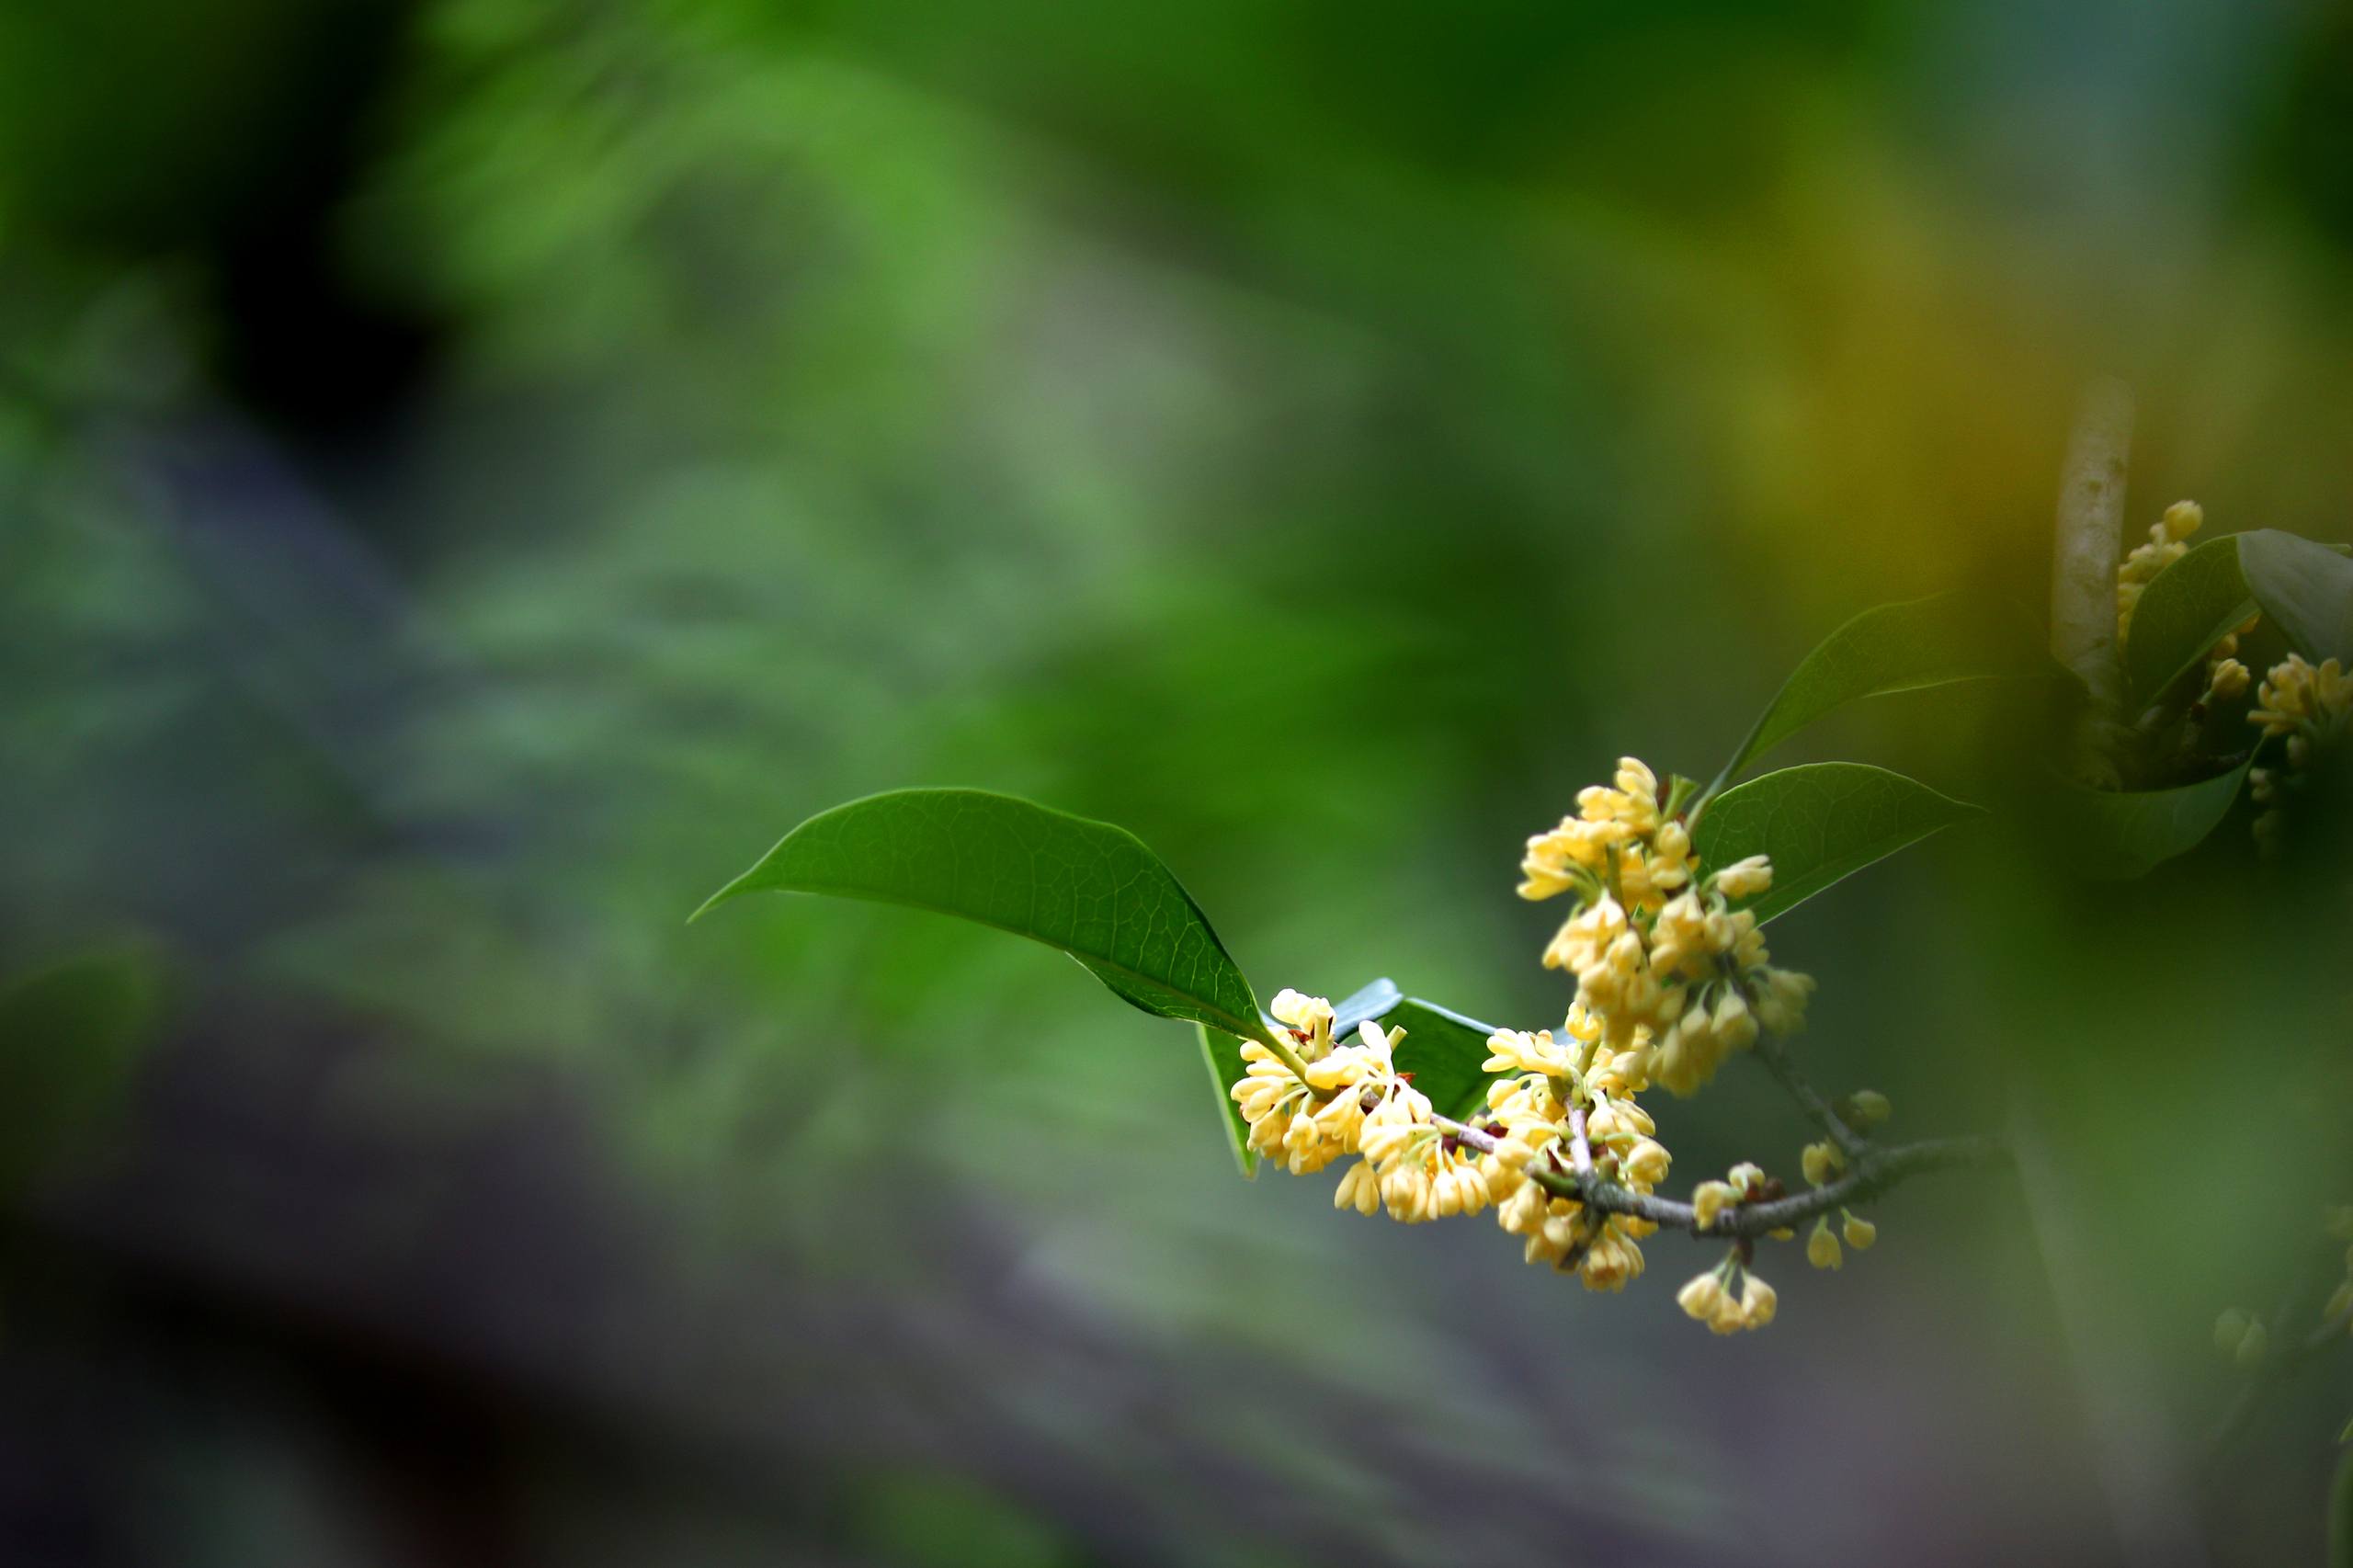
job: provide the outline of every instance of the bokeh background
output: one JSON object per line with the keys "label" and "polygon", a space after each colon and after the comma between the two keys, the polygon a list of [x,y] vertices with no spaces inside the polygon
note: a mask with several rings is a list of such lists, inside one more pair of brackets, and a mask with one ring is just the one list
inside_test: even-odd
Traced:
{"label": "bokeh background", "polygon": [[[1379,974],[1481,1017],[1541,1026],[1567,1001],[1536,960],[1554,915],[1512,898],[1518,846],[1625,752],[1704,776],[1815,638],[1869,603],[1958,587],[2035,609],[2074,400],[2102,371],[2139,390],[2131,522],[2195,494],[2218,527],[2353,533],[2353,18],[2343,3],[1650,5],[793,5],[730,0],[41,0],[0,9],[0,969],[14,977],[0,1104],[0,1558],[53,1564],[2125,1563],[2314,1561],[2346,1368],[2305,1375],[2221,1461],[2200,1451],[2232,1388],[2208,1326],[2336,1267],[2311,1221],[2347,1173],[2344,905],[2254,864],[2243,822],[2138,888],[2076,887],[1995,824],[1875,869],[1773,927],[1778,957],[1822,980],[1805,1060],[1828,1087],[1887,1090],[1905,1132],[2010,1131],[2027,1173],[1918,1183],[1881,1206],[1881,1244],[1833,1277],[1769,1253],[1782,1321],[1718,1342],[1669,1302],[1713,1254],[1671,1237],[1622,1300],[1531,1269],[1485,1221],[1406,1229],[1331,1213],[1330,1178],[1235,1180],[1187,1030],[1135,1015],[1047,952],[908,912],[775,898],[683,917],[801,816],[850,795],[918,782],[1003,788],[1131,826],[1176,867],[1258,985],[1344,994]],[[1976,695],[1866,704],[1793,744],[2029,799],[2047,733],[2018,704]],[[1741,1064],[1662,1117],[1682,1186],[1746,1156],[1793,1172],[1802,1123]]]}

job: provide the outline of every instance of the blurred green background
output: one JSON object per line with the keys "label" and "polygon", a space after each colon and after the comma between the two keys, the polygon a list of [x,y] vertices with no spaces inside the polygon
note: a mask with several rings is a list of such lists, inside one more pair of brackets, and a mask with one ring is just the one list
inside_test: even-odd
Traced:
{"label": "blurred green background", "polygon": [[[1776,957],[1822,981],[1805,1057],[1826,1086],[1884,1088],[1908,1133],[2012,1131],[2032,1149],[2027,1176],[1923,1182],[1881,1206],[1881,1245],[1833,1278],[1768,1252],[1782,1321],[1732,1343],[1696,1331],[1668,1299],[1713,1253],[1665,1236],[1627,1299],[1586,1297],[1482,1221],[1407,1230],[1329,1212],[1330,1178],[1234,1180],[1187,1030],[1136,1016],[1042,950],[907,912],[776,899],[683,917],[801,816],[853,794],[920,782],[1010,790],[1133,828],[1183,876],[1258,986],[1343,994],[1379,974],[1479,1017],[1543,1026],[1568,998],[1535,960],[1555,916],[1511,896],[1519,847],[1624,753],[1704,776],[1815,638],[1869,603],[1958,587],[2039,608],[2060,453],[2085,380],[2120,372],[2142,399],[2129,521],[2194,494],[2218,528],[2353,533],[2353,18],[2345,4],[1273,5],[756,5],[745,0],[38,0],[0,16],[0,972],[19,977],[0,1126],[28,1154],[0,1164],[0,1556],[27,1562],[347,1563],[2274,1562],[2313,1559],[2346,1374],[2300,1386],[2219,1470],[2196,1452],[2231,1383],[2206,1340],[2221,1306],[2267,1307],[2308,1260],[2316,1206],[2348,1195],[2343,903],[2256,872],[2242,823],[2139,889],[2072,888],[1992,826],[1877,869],[1774,927]],[[1978,696],[1854,710],[1789,752],[1888,760],[1954,790],[2032,763],[2043,733]],[[1745,1156],[1793,1173],[1803,1124],[1739,1063],[1705,1097],[1661,1108],[1680,1188]]]}

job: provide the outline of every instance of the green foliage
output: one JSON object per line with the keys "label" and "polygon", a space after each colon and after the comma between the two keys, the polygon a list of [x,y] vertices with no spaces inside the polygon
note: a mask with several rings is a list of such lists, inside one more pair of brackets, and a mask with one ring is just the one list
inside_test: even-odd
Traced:
{"label": "green foliage", "polygon": [[2127,880],[2143,875],[2161,862],[2191,849],[2219,824],[2229,810],[2253,761],[2251,756],[2226,773],[2186,786],[2146,791],[2090,790],[2072,784],[2055,784],[2052,843],[2086,876],[2102,880]]}
{"label": "green foliage", "polygon": [[118,1103],[124,1083],[155,1025],[161,990],[155,958],[142,948],[90,951],[15,978],[0,988],[0,1192],[13,1191],[99,1126]]}
{"label": "green foliage", "polygon": [[1259,1156],[1247,1143],[1248,1127],[1229,1091],[1244,1074],[1245,1066],[1240,1052],[1241,1041],[1232,1035],[1197,1022],[1196,1027],[1203,1060],[1230,1148],[1239,1171],[1245,1179],[1254,1179]]}
{"label": "green foliage", "polygon": [[1753,854],[1770,856],[1774,873],[1771,890],[1748,903],[1760,920],[1771,920],[1846,877],[1956,822],[1979,813],[1979,808],[1948,797],[1904,776],[1868,765],[1840,762],[1810,765],[1778,770],[1732,789],[1707,804],[1694,830],[1695,846],[1707,866],[1718,869]]}
{"label": "green foliage", "polygon": [[966,788],[898,790],[855,801],[818,814],[794,828],[752,868],[713,895],[696,915],[745,893],[766,891],[801,892],[897,903],[956,915],[1038,941],[1068,953],[1124,1000],[1150,1014],[1199,1023],[1236,1037],[1267,1038],[1250,986],[1198,906],[1162,861],[1129,832],[1007,796]]}
{"label": "green foliage", "polygon": [[1993,613],[1971,596],[1950,593],[1868,608],[1832,632],[1799,664],[1718,778],[1719,786],[1737,775],[1745,766],[1815,720],[1854,699],[1972,681],[2048,676],[2056,668],[2036,653],[2036,640],[2010,615]]}
{"label": "green foliage", "polygon": [[1418,998],[1404,997],[1382,1019],[1388,1028],[1406,1029],[1406,1037],[1396,1048],[1394,1060],[1401,1073],[1411,1074],[1414,1086],[1427,1096],[1438,1114],[1463,1120],[1483,1108],[1489,1079],[1482,1065],[1490,1053],[1487,1042],[1495,1028]]}
{"label": "green foliage", "polygon": [[2274,529],[2239,535],[2239,561],[2253,598],[2280,629],[2292,646],[2315,662],[2334,658],[2353,666],[2353,562],[2332,548]]}
{"label": "green foliage", "polygon": [[2222,636],[2256,610],[2241,566],[2239,538],[2226,537],[2210,540],[2189,551],[2150,583],[2134,608],[2124,653],[2127,689],[2135,709],[2154,699],[2168,685],[2199,662]]}
{"label": "green foliage", "polygon": [[2276,530],[2257,530],[2210,540],[2190,551],[2151,582],[2135,607],[2123,656],[2128,691],[2136,708],[2154,700],[2228,632],[2259,609],[2272,617],[2296,649],[2317,660],[2334,656],[2353,661],[2353,562],[2345,558],[2345,546],[2318,544]]}

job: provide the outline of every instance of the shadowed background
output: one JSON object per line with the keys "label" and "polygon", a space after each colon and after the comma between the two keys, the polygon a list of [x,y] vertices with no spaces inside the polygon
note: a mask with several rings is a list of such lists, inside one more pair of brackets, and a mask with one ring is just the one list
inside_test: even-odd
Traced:
{"label": "shadowed background", "polygon": [[[1813,640],[1864,605],[1957,587],[2040,608],[2059,459],[2079,387],[2114,370],[2141,392],[2131,524],[2194,494],[2219,528],[2353,529],[2353,11],[2340,5],[1605,6],[760,6],[731,0],[129,0],[0,13],[0,975],[17,976],[0,1165],[0,1557],[56,1564],[1857,1562],[2279,1562],[2313,1556],[2346,1376],[2300,1389],[2219,1472],[2189,1463],[2231,1381],[2206,1345],[2213,1312],[2288,1289],[2323,1200],[2345,1198],[2342,905],[2256,875],[2242,821],[2141,889],[2059,886],[1995,827],[1952,835],[1774,926],[1776,958],[1822,981],[1803,1059],[1826,1087],[1885,1089],[1905,1134],[2024,1130],[2053,1167],[2032,1206],[2009,1176],[1927,1181],[1880,1205],[1881,1246],[1832,1277],[1768,1249],[1782,1321],[1718,1342],[1668,1301],[1715,1254],[1670,1236],[1622,1301],[1529,1268],[1486,1220],[1406,1229],[1329,1212],[1331,1177],[1234,1179],[1187,1029],[1134,1015],[1051,954],[913,913],[778,898],[683,917],[799,818],[845,797],[918,782],[1006,789],[1131,827],[1176,869],[1257,985],[1343,994],[1379,974],[1478,1017],[1541,1027],[1568,999],[1536,959],[1557,915],[1511,896],[1519,847],[1625,752],[1705,777]],[[1888,761],[1961,792],[2043,744],[2007,705],[1972,694],[1853,710],[1786,753]],[[1660,1107],[1679,1190],[1745,1156],[1793,1175],[1803,1125],[1739,1062],[1704,1097]]]}

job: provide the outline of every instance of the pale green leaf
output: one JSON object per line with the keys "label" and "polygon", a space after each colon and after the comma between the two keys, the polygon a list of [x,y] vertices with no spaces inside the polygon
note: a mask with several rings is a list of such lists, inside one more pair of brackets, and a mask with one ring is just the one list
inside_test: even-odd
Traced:
{"label": "pale green leaf", "polygon": [[1404,1028],[1406,1037],[1397,1046],[1393,1061],[1401,1074],[1411,1074],[1414,1087],[1427,1096],[1438,1114],[1465,1120],[1484,1108],[1488,1077],[1482,1065],[1490,1053],[1487,1042],[1495,1028],[1418,998],[1401,998],[1381,1021],[1387,1028]]}
{"label": "pale green leaf", "polygon": [[752,868],[720,891],[696,915],[751,892],[776,891],[824,894],[896,903],[951,915],[1029,938],[1068,953],[1124,1000],[1148,1013],[1199,1023],[1238,1038],[1267,1039],[1252,990],[1200,910],[1162,860],[1126,830],[999,794],[967,788],[897,790],[839,805],[798,825]]}
{"label": "pale green leaf", "polygon": [[1706,806],[1694,831],[1694,844],[1705,866],[1718,869],[1752,855],[1769,855],[1773,869],[1772,887],[1746,904],[1762,921],[1773,918],[1837,881],[1906,846],[1980,811],[1904,777],[1879,767],[1851,763],[1822,763],[1775,771],[1727,790]]}
{"label": "pale green leaf", "polygon": [[2099,880],[2127,880],[2143,875],[2157,865],[2197,846],[2222,821],[2237,794],[2253,756],[2228,772],[2190,785],[2147,791],[2097,791],[2065,783],[2053,784],[2054,844],[2081,874]]}
{"label": "pale green leaf", "polygon": [[2279,628],[2291,645],[2315,663],[2333,658],[2353,667],[2353,562],[2330,547],[2274,529],[2238,535],[2240,563],[2253,598]]}
{"label": "pale green leaf", "polygon": [[1854,699],[1971,681],[2048,676],[2057,669],[2038,652],[2038,641],[2014,614],[1961,594],[1948,594],[1868,608],[1835,631],[1799,664],[1719,777],[1718,785],[1813,721]]}

